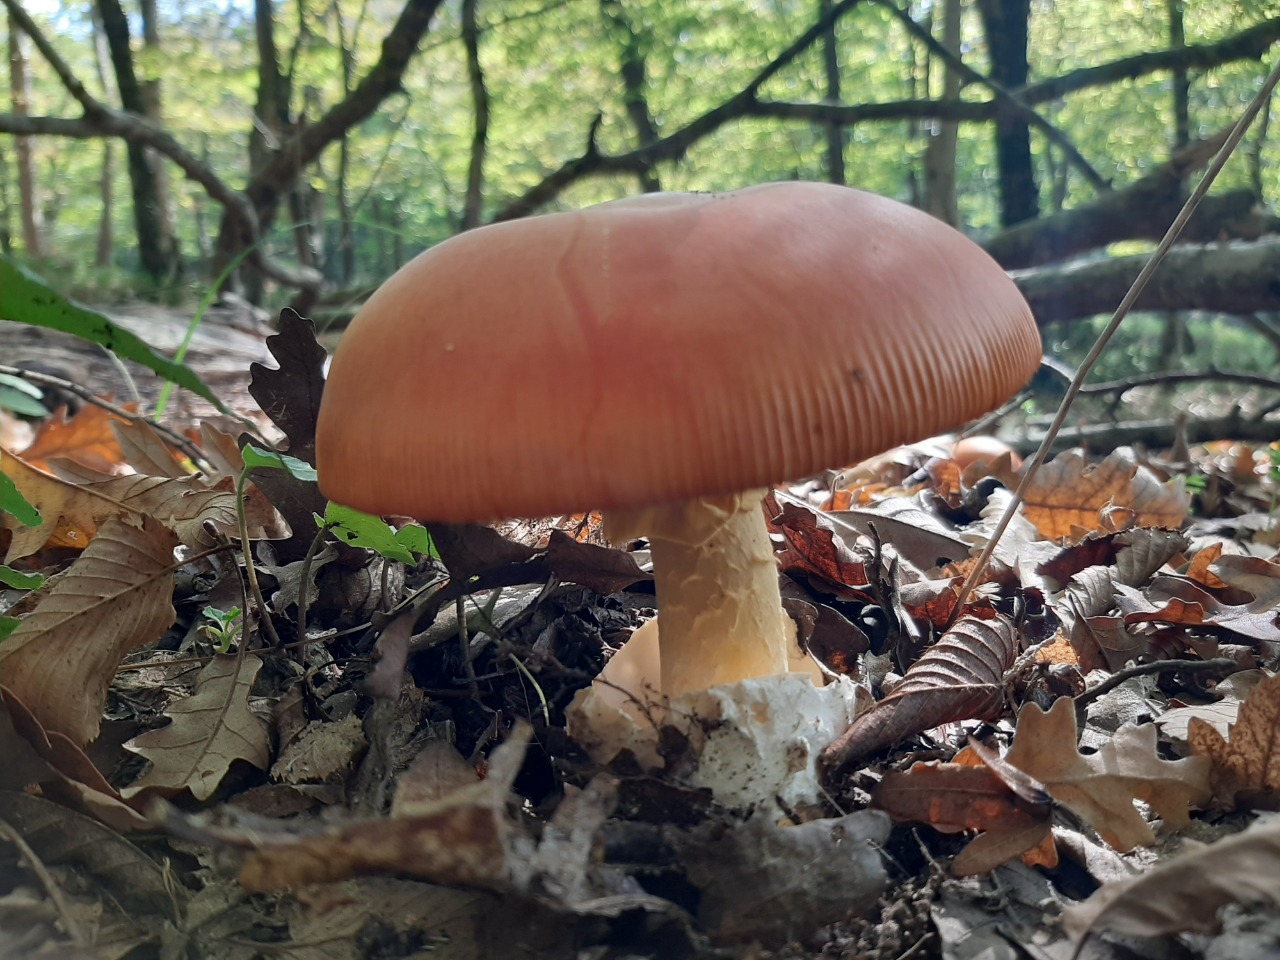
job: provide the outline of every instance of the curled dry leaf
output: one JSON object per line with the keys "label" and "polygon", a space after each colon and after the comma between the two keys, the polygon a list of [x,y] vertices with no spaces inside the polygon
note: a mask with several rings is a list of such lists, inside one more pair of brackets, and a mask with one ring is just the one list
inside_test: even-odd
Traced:
{"label": "curled dry leaf", "polygon": [[1192,752],[1212,763],[1210,781],[1215,797],[1229,806],[1248,805],[1274,808],[1280,799],[1280,673],[1259,681],[1242,704],[1236,722],[1230,725],[1228,736],[1224,737],[1209,721],[1193,716],[1188,725],[1188,742]]}
{"label": "curled dry leaf", "polygon": [[[1046,539],[1069,537],[1077,527],[1092,532],[1109,530],[1104,515],[1109,509],[1122,508],[1132,511],[1135,526],[1178,528],[1185,518],[1191,498],[1178,480],[1164,485],[1146,468],[1121,451],[1115,451],[1099,464],[1087,466],[1083,454],[1074,450],[1065,452],[1041,466],[1025,493],[1023,511]],[[1018,477],[1014,475],[1002,479],[1008,485],[1016,485]]]}
{"label": "curled dry leaf", "polygon": [[1268,903],[1280,906],[1280,886],[1275,881],[1280,872],[1280,818],[1273,818],[1227,839],[1195,849],[1166,861],[1131,879],[1105,884],[1084,903],[1067,909],[1063,917],[1068,932],[1078,940],[1094,932],[1108,931],[1129,936],[1151,937],[1187,931],[1213,931],[1219,926],[1218,910],[1231,903]]}
{"label": "curled dry leaf", "polygon": [[1054,797],[1089,823],[1112,846],[1121,852],[1154,842],[1154,834],[1134,803],[1143,800],[1174,830],[1189,824],[1189,806],[1201,806],[1209,799],[1208,763],[1198,756],[1170,762],[1158,757],[1155,725],[1126,724],[1095,754],[1082,756],[1076,747],[1077,729],[1074,704],[1069,698],[1059,698],[1047,713],[1033,703],[1026,704],[1019,716],[1013,745],[1005,759],[1043,784]]}
{"label": "curled dry leaf", "polygon": [[1001,616],[989,621],[965,616],[915,663],[891,694],[857,719],[849,729],[823,752],[822,763],[829,769],[836,769],[852,760],[892,744],[906,737],[945,723],[973,719],[995,719],[1003,702],[1003,674],[1012,667],[1018,654],[1019,634],[1011,621]]}
{"label": "curled dry leaf", "polygon": [[176,702],[164,712],[172,720],[167,726],[142,734],[124,745],[152,762],[142,777],[121,792],[129,798],[148,790],[168,797],[188,789],[197,801],[210,798],[235,760],[244,760],[264,771],[270,764],[270,745],[267,724],[249,708],[249,694],[262,662],[257,656],[215,656],[197,677],[194,694]]}
{"label": "curled dry leaf", "polygon": [[1127,587],[1118,587],[1116,601],[1127,623],[1149,622],[1166,623],[1187,627],[1205,627],[1226,629],[1253,640],[1268,642],[1280,642],[1280,626],[1276,622],[1275,611],[1253,612],[1248,605],[1230,605],[1222,603],[1194,583],[1173,576],[1161,576],[1154,579],[1147,589],[1141,592]]}
{"label": "curled dry leaf", "polygon": [[173,621],[173,552],[178,540],[154,519],[144,517],[140,527],[115,518],[104,521],[95,539],[0,648],[0,680],[23,701],[46,730],[62,733],[79,747],[97,737],[108,684],[118,664],[129,651],[158,639]]}

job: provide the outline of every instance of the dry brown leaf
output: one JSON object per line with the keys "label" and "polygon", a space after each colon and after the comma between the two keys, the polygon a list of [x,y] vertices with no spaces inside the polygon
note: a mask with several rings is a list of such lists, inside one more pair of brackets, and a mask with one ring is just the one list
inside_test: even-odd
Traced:
{"label": "dry brown leaf", "polygon": [[1215,797],[1232,807],[1239,805],[1273,807],[1280,802],[1280,673],[1258,682],[1240,708],[1236,722],[1230,725],[1227,739],[1203,718],[1193,717],[1188,725],[1188,742],[1193,753],[1208,760],[1212,766],[1210,780]]}
{"label": "dry brown leaf", "polygon": [[1252,595],[1254,599],[1246,605],[1251,612],[1264,613],[1270,611],[1274,618],[1276,610],[1280,608],[1280,563],[1253,557],[1228,555],[1221,557],[1211,565],[1211,572],[1227,584]]}
{"label": "dry brown leaf", "polygon": [[1222,603],[1194,583],[1173,576],[1159,576],[1142,592],[1121,585],[1117,587],[1116,602],[1126,623],[1151,622],[1168,623],[1186,627],[1211,627],[1227,629],[1250,639],[1269,642],[1280,642],[1280,626],[1276,622],[1274,611],[1254,612],[1248,605],[1230,605]]}
{"label": "dry brown leaf", "polygon": [[[1178,480],[1164,485],[1146,468],[1118,450],[1097,465],[1087,466],[1081,452],[1073,450],[1064,452],[1040,468],[1027,490],[1022,510],[1044,537],[1050,539],[1069,537],[1075,528],[1105,532],[1115,527],[1107,518],[1109,511],[1118,508],[1132,512],[1137,526],[1178,528],[1185,519],[1191,498]],[[1018,476],[1003,478],[1007,484],[1016,484]]]}
{"label": "dry brown leaf", "polygon": [[1059,698],[1047,713],[1029,702],[1019,715],[1014,741],[1006,760],[1043,784],[1055,798],[1083,818],[1114,848],[1123,851],[1155,842],[1152,830],[1135,806],[1135,801],[1144,801],[1174,830],[1189,824],[1189,805],[1203,805],[1209,798],[1208,763],[1197,756],[1171,762],[1159,758],[1154,725],[1123,725],[1097,753],[1083,757],[1076,747],[1077,730],[1074,703],[1068,698]]}
{"label": "dry brown leaf", "polygon": [[1011,622],[1002,616],[990,621],[964,616],[913,664],[891,694],[857,719],[849,729],[823,752],[822,763],[833,770],[856,758],[898,742],[902,738],[953,721],[995,718],[1003,701],[1003,677],[1013,665],[1018,652],[1019,635]]}
{"label": "dry brown leaf", "polygon": [[122,452],[125,463],[139,474],[158,477],[179,478],[189,476],[192,472],[184,455],[174,449],[149,422],[140,420],[127,422],[118,422],[110,425]]}
{"label": "dry brown leaf", "polygon": [[24,702],[46,731],[62,733],[79,747],[97,737],[108,684],[118,664],[129,651],[158,639],[173,621],[173,553],[177,539],[156,521],[144,517],[140,528],[118,519],[106,519],[93,542],[0,647],[0,680]]}
{"label": "dry brown leaf", "polygon": [[907,772],[887,772],[872,794],[872,805],[888,812],[896,822],[923,822],[946,834],[972,829],[983,831],[983,836],[969,844],[952,865],[953,873],[959,877],[988,872],[1001,864],[1041,845],[1050,834],[1053,808],[1047,803],[1034,803],[1017,796],[995,771],[983,765],[916,763]]}
{"label": "dry brown leaf", "polygon": [[[234,478],[226,477],[211,485],[205,477],[185,474],[177,478],[136,475],[109,477],[64,463],[56,463],[52,469],[62,479],[87,494],[120,504],[124,509],[155,517],[176,533],[184,545],[200,550],[215,545],[217,539],[209,532],[230,536],[238,535]],[[245,491],[245,508],[250,540],[278,539],[289,536],[289,528],[260,491],[250,485]]]}
{"label": "dry brown leaf", "polygon": [[1157,866],[1129,880],[1105,884],[1082,904],[1067,909],[1064,915],[1065,927],[1076,940],[1092,932],[1107,931],[1129,936],[1152,937],[1186,931],[1214,931],[1218,926],[1218,910],[1231,903],[1267,903],[1280,905],[1280,886],[1275,881],[1280,872],[1280,817],[1254,826],[1236,835],[1160,862]]}
{"label": "dry brown leaf", "polygon": [[[95,405],[85,405],[75,416],[67,417],[67,408],[61,407],[38,427],[33,440],[21,453],[22,458],[37,469],[47,470],[49,461],[56,459],[66,459],[103,473],[111,473],[124,462],[123,453],[110,425],[124,422],[114,415]],[[123,408],[130,412],[136,411],[136,403]]]}
{"label": "dry brown leaf", "polygon": [[197,677],[194,694],[176,702],[164,712],[172,720],[167,726],[142,734],[124,745],[152,762],[142,777],[121,792],[127,799],[147,790],[169,797],[188,789],[197,801],[210,798],[235,760],[244,760],[265,771],[270,764],[269,735],[266,723],[249,709],[249,694],[262,662],[257,656],[216,655]]}
{"label": "dry brown leaf", "polygon": [[47,545],[83,550],[97,533],[99,525],[108,517],[133,514],[130,509],[116,501],[102,499],[32,467],[23,460],[5,451],[0,451],[0,470],[12,480],[18,492],[41,513],[41,521],[37,526],[25,527],[7,514],[0,511],[0,528],[8,529],[13,536],[3,562],[7,563],[35,553]]}

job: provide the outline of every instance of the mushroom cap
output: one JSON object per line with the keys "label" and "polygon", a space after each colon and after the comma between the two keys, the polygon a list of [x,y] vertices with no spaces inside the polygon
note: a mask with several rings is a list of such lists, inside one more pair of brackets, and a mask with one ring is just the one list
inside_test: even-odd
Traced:
{"label": "mushroom cap", "polygon": [[959,426],[999,405],[1032,378],[1042,353],[1037,328],[1023,297],[998,265],[964,235],[918,210],[880,196],[829,184],[791,182],[762,185],[724,194],[652,194],[584,209],[481,227],[434,246],[403,267],[375,292],[347,330],[334,357],[319,416],[316,460],[323,493],[332,500],[372,513],[456,522],[640,506],[721,494],[807,475]]}

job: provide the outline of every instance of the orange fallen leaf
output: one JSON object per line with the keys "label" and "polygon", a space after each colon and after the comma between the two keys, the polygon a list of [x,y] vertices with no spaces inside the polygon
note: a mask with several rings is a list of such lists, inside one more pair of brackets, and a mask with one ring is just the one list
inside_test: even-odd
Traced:
{"label": "orange fallen leaf", "polygon": [[[75,416],[67,417],[67,408],[61,407],[37,428],[32,442],[21,453],[22,458],[37,469],[48,470],[49,460],[66,459],[104,473],[111,473],[124,462],[124,455],[110,425],[124,423],[121,419],[95,405],[85,405]],[[131,404],[123,408],[130,412],[136,411],[137,405]]]}

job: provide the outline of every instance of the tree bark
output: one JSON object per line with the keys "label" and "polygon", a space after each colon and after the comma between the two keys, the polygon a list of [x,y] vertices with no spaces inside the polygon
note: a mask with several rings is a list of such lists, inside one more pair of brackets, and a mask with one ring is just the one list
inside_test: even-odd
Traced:
{"label": "tree bark", "polygon": [[[1003,116],[996,119],[994,136],[998,175],[1002,226],[1009,226],[1035,218],[1039,212],[1039,198],[1030,144],[1030,128],[1026,121]],[[1028,23],[1031,0],[977,0],[989,51],[991,77],[1009,90],[1026,86],[1029,73],[1028,52]]]}
{"label": "tree bark", "polygon": [[[841,100],[841,78],[836,24],[833,20],[822,38],[822,54],[825,89],[825,99],[829,102],[838,104]],[[828,182],[844,186],[847,182],[844,153],[846,140],[846,131],[842,125],[829,122],[823,125],[826,147],[826,171]],[[819,0],[818,19],[825,19],[830,12],[832,0]]]}
{"label": "tree bark", "polygon": [[[177,274],[178,254],[171,244],[166,243],[167,232],[161,210],[158,184],[146,147],[137,142],[129,141],[127,151],[140,264],[143,272],[153,283],[162,284],[172,279]],[[135,70],[131,49],[128,21],[118,0],[97,0],[122,106],[126,112],[142,117],[147,117],[147,107]]]}
{"label": "tree bark", "polygon": [[[171,180],[168,168],[152,150],[146,150],[146,158],[154,173],[158,224],[162,233],[161,243],[171,257],[173,277],[179,277],[182,272],[181,252],[178,239]],[[163,54],[159,32],[157,0],[140,0],[143,47],[146,55],[157,61]],[[149,77],[139,81],[139,91],[147,118],[158,127],[163,127],[161,82],[158,78]]]}
{"label": "tree bark", "polygon": [[[633,127],[641,154],[658,140],[658,132],[651,115],[646,94],[647,72],[643,38],[632,25],[622,8],[621,0],[601,0],[601,12],[607,24],[620,39],[619,74],[623,82],[625,109]],[[661,183],[653,163],[642,160],[637,176],[642,192],[656,192],[661,190]]]}
{"label": "tree bark", "polygon": [[[925,201],[924,210],[937,218],[956,227],[959,223],[959,216],[956,189],[956,152],[958,140],[958,122],[951,120],[933,121],[924,159]],[[958,57],[961,52],[962,0],[946,0],[943,10],[943,30],[942,45]],[[942,100],[947,101],[958,101],[961,88],[961,77],[956,70],[947,69],[944,64]]]}
{"label": "tree bark", "polygon": [[479,226],[482,218],[484,173],[483,168],[487,143],[490,109],[490,102],[479,54],[479,32],[477,20],[477,0],[463,0],[461,9],[462,21],[462,36],[473,103],[474,117],[462,226],[464,230]]}
{"label": "tree bark", "polygon": [[[24,249],[29,257],[39,257],[43,255],[40,207],[36,197],[36,183],[33,145],[30,137],[15,137],[15,148],[21,229]],[[29,115],[30,86],[26,58],[23,48],[23,32],[11,16],[9,20],[9,62],[11,102],[14,115],[25,116]]]}
{"label": "tree bark", "polygon": [[[1133,308],[1137,310],[1201,310],[1232,314],[1258,313],[1273,310],[1280,297],[1280,237],[1249,243],[1174,247]],[[1014,278],[1040,325],[1110,313],[1123,297],[1148,259],[1147,254],[1082,262],[1015,273]]]}

